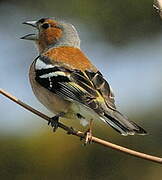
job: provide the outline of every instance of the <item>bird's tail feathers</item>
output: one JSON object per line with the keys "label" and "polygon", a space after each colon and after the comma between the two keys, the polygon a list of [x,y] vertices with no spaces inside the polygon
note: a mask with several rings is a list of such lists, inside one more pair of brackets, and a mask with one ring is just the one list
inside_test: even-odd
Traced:
{"label": "bird's tail feathers", "polygon": [[123,115],[118,111],[112,111],[110,115],[110,113],[106,113],[104,114],[104,118],[101,120],[105,120],[103,121],[108,124],[118,132],[123,135],[125,136],[130,135],[138,134],[140,135],[144,135],[148,133],[143,129],[143,128],[139,126],[135,123],[133,121],[129,121],[128,118]]}

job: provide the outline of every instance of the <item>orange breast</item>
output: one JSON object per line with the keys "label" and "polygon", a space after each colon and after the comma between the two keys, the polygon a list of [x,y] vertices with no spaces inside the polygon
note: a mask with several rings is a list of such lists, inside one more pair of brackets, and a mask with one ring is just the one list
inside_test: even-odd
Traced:
{"label": "orange breast", "polygon": [[49,57],[50,60],[55,62],[56,64],[57,62],[62,63],[66,65],[70,65],[72,68],[82,70],[82,71],[87,70],[97,71],[97,70],[94,65],[91,64],[91,63],[86,56],[82,53],[80,49],[72,47],[68,47],[64,46],[66,47],[60,47],[51,49],[44,53],[43,55]]}

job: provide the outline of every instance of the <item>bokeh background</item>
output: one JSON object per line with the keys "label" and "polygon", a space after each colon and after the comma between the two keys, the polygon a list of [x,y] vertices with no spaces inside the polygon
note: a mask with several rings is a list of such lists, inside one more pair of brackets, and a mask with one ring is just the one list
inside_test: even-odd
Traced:
{"label": "bokeh background", "polygon": [[[36,20],[43,17],[56,17],[62,20],[73,23],[79,31],[82,49],[93,62],[102,72],[113,88],[116,96],[116,104],[122,112],[141,125],[149,132],[149,136],[138,136],[122,137],[110,128],[106,126],[101,122],[96,122],[94,130],[94,135],[110,141],[130,148],[159,156],[162,155],[162,64],[162,21],[152,7],[152,0],[118,0],[114,1],[106,0],[59,0],[33,0],[24,1],[12,0],[0,0],[0,87],[6,90],[32,106],[51,116],[53,115],[45,109],[36,99],[32,93],[28,79],[28,70],[32,61],[38,54],[34,45],[30,42],[20,40],[21,36],[33,32],[32,28],[20,24],[27,20]],[[162,179],[162,173],[160,165],[120,153],[95,144],[84,147],[78,138],[66,135],[65,132],[60,129],[54,134],[46,122],[5,98],[1,96],[0,99],[0,179],[9,180],[25,180],[29,179],[34,180],[70,179],[83,180],[87,180],[91,179],[102,180],[112,179],[119,180],[134,180],[141,179],[143,180]],[[78,121],[63,120],[64,124],[83,130]]]}

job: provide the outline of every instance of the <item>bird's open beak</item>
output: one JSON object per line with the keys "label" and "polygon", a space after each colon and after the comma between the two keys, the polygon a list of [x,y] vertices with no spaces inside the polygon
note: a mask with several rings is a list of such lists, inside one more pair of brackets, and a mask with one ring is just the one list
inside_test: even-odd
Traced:
{"label": "bird's open beak", "polygon": [[33,40],[34,41],[38,39],[36,34],[28,34],[20,38],[21,39],[29,40]]}
{"label": "bird's open beak", "polygon": [[[34,41],[38,40],[37,34],[32,34],[34,33],[26,35],[20,38],[22,39],[29,40],[33,40]],[[31,26],[37,28],[37,21],[25,21],[27,22],[23,22],[23,24]]]}
{"label": "bird's open beak", "polygon": [[37,28],[37,21],[25,21],[27,22],[23,22],[23,24],[31,26]]}

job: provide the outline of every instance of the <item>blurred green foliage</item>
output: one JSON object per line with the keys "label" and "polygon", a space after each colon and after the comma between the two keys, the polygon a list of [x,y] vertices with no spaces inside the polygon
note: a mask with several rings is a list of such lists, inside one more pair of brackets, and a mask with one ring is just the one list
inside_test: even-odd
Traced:
{"label": "blurred green foliage", "polygon": [[152,0],[138,0],[134,1],[130,0],[118,0],[114,1],[110,0],[67,0],[60,0],[62,1],[54,0],[46,0],[48,1],[40,0],[35,0],[33,3],[33,0],[25,1],[19,1],[11,0],[16,4],[20,5],[27,8],[31,7],[30,11],[40,10],[42,13],[46,12],[47,16],[57,16],[66,19],[72,18],[80,21],[85,23],[91,30],[98,29],[103,36],[105,40],[109,41],[115,45],[120,45],[124,43],[127,44],[128,42],[141,39],[142,37],[146,37],[150,38],[151,36],[155,36],[155,34],[161,31],[162,25],[161,23],[159,23],[160,19],[157,14],[155,17],[156,12],[152,8],[153,2]]}

